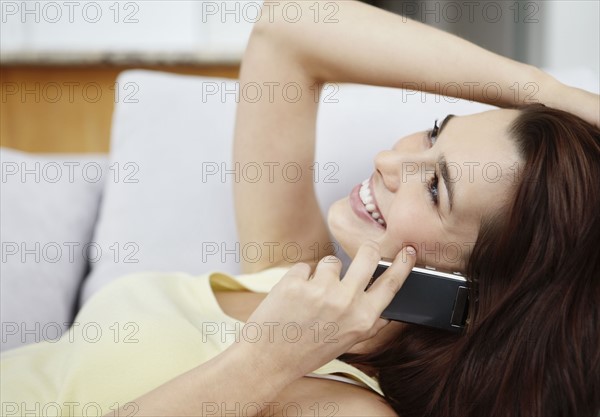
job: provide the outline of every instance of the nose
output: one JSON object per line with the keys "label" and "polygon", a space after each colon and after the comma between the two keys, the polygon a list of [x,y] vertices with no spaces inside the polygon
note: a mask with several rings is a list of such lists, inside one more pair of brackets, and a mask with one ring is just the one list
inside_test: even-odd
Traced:
{"label": "nose", "polygon": [[376,155],[374,162],[375,162],[375,167],[381,175],[384,185],[389,191],[394,193],[398,190],[401,177],[398,167],[400,163],[400,158],[397,151],[392,150],[385,150]]}
{"label": "nose", "polygon": [[397,192],[402,182],[407,180],[409,176],[413,176],[418,172],[422,157],[422,149],[417,149],[416,143],[410,138],[406,138],[397,142],[391,150],[384,150],[376,155],[374,161],[375,167],[382,177],[385,186],[391,192]]}

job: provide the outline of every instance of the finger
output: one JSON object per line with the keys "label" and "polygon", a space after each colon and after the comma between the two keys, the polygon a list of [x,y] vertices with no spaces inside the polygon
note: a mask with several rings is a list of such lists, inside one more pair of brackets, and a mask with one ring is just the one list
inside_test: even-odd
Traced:
{"label": "finger", "polygon": [[380,249],[378,243],[367,239],[360,247],[353,261],[349,267],[343,280],[343,284],[351,287],[355,292],[364,291],[370,281],[380,259]]}
{"label": "finger", "polygon": [[407,246],[400,251],[390,266],[371,286],[365,293],[372,298],[373,305],[381,312],[388,306],[405,281],[415,264],[416,258],[416,250],[410,246]]}
{"label": "finger", "polygon": [[298,279],[305,280],[309,279],[311,273],[311,269],[309,265],[305,263],[297,263],[292,266],[284,275],[281,280],[287,279],[286,280],[290,279],[291,280]]}
{"label": "finger", "polygon": [[314,273],[312,279],[331,279],[335,278],[338,282],[340,279],[340,275],[342,267],[342,263],[337,257],[333,256],[327,256],[323,258],[317,265]]}

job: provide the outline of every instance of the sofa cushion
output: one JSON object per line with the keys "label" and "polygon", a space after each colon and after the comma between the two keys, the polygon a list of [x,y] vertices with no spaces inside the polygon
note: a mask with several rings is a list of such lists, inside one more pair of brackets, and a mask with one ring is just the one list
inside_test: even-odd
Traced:
{"label": "sofa cushion", "polygon": [[0,269],[0,305],[2,333],[1,350],[5,350],[38,341],[58,338],[63,331],[68,328],[76,307],[78,290],[88,267],[88,258],[94,255],[95,249],[101,249],[104,257],[109,256],[110,248],[97,246],[91,241],[103,184],[110,173],[106,165],[107,155],[48,155],[30,154],[6,148],[0,148],[2,176],[0,184],[0,238],[2,247]]}

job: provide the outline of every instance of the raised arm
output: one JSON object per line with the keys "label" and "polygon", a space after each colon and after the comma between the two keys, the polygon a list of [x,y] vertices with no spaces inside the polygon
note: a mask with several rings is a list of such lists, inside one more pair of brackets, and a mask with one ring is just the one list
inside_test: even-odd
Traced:
{"label": "raised arm", "polygon": [[[252,242],[261,246],[268,242],[279,244],[279,249],[271,252],[263,249],[263,256],[256,262],[244,262],[243,269],[248,272],[286,263],[283,245],[292,242],[302,248],[302,261],[310,263],[325,255],[329,237],[316,200],[310,167],[314,160],[316,119],[318,105],[315,101],[314,87],[316,83],[345,82],[395,87],[432,92],[504,107],[510,107],[535,101],[550,105],[561,85],[555,79],[535,67],[497,55],[458,37],[410,19],[384,11],[357,1],[321,2],[265,2],[261,19],[255,26],[243,61],[240,79],[242,89],[251,84],[263,86],[263,98],[255,101],[243,96],[239,104],[236,124],[234,160],[242,166],[280,164],[273,179],[266,175],[254,182],[243,180],[235,184],[235,199],[238,230],[242,245]],[[289,163],[299,165],[304,175],[294,182],[285,179],[280,168]],[[302,16],[295,24],[282,15],[287,3],[294,3],[294,9],[301,6]],[[326,5],[336,13],[328,18],[338,20],[328,24],[323,7],[315,24],[315,7]],[[268,94],[267,85],[277,86],[273,95]],[[303,95],[297,100],[298,89]],[[316,257],[315,247],[321,250]],[[588,112],[593,115],[597,107]],[[292,86],[284,93],[286,85]]]}

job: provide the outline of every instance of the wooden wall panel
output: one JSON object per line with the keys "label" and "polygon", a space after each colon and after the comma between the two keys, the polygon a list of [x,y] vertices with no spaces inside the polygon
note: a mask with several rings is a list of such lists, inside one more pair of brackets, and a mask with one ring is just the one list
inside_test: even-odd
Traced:
{"label": "wooden wall panel", "polygon": [[[99,66],[62,67],[52,66],[0,66],[1,95],[0,100],[0,145],[29,152],[72,153],[107,152],[109,148],[110,128],[115,99],[114,92],[116,79],[119,73],[133,67]],[[238,78],[239,74],[239,66],[218,66],[196,67],[175,66],[135,67],[183,74]]]}

